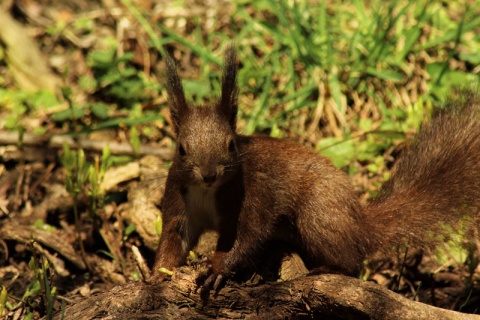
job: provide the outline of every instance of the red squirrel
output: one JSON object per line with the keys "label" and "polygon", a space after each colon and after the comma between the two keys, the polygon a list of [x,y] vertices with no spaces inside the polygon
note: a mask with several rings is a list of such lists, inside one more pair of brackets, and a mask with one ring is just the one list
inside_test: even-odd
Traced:
{"label": "red squirrel", "polygon": [[429,245],[429,235],[444,231],[440,223],[453,224],[464,216],[475,217],[480,209],[480,101],[471,96],[464,99],[470,100],[450,107],[434,116],[430,122],[423,125],[413,142],[407,147],[390,180],[383,186],[379,196],[367,205],[361,203],[347,175],[332,164],[330,160],[294,142],[267,137],[241,135],[236,132],[237,102],[237,59],[235,49],[231,46],[226,49],[220,99],[212,105],[192,106],[187,101],[173,59],[166,56],[168,98],[177,145],[173,163],[168,174],[164,196],[161,202],[164,229],[161,236],[153,268],[152,281],[159,281],[164,277],[159,268],[173,269],[185,264],[187,255],[205,230],[216,230],[219,236],[216,249],[209,261],[209,268],[200,281],[204,288],[215,290],[223,279],[250,263],[268,240],[279,239],[287,241],[303,259],[307,267],[355,276],[361,271],[364,260],[377,252],[408,241],[416,244]]}

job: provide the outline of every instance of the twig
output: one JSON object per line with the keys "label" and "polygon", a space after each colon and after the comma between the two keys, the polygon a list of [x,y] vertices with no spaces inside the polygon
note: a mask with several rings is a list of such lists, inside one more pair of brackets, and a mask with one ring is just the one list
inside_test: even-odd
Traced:
{"label": "twig", "polygon": [[143,279],[144,279],[148,280],[150,276],[150,270],[147,265],[145,260],[141,254],[138,248],[134,245],[132,247],[132,252],[135,259],[137,265],[142,275]]}
{"label": "twig", "polygon": [[[107,144],[110,148],[112,154],[121,155],[134,155],[136,154],[130,144],[88,139],[82,137],[76,142],[72,137],[65,135],[38,135],[30,133],[25,133],[22,142],[23,146],[43,147],[59,149],[65,144],[72,148],[80,148],[91,151],[101,152]],[[144,145],[140,147],[138,154],[143,155],[154,155],[159,157],[164,160],[171,160],[173,154],[171,149],[163,147],[147,146]],[[16,132],[0,131],[0,145],[18,145],[19,139],[19,134]]]}

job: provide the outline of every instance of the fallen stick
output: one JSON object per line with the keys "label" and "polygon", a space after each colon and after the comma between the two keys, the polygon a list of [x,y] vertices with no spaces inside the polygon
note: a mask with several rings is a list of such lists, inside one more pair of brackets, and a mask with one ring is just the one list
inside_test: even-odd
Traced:
{"label": "fallen stick", "polygon": [[[431,306],[410,300],[377,284],[341,275],[326,275],[305,276],[289,281],[263,284],[258,286],[247,286],[230,283],[217,294],[212,296],[206,301],[202,300],[195,286],[195,272],[185,266],[175,272],[171,281],[165,281],[155,285],[143,282],[136,282],[116,287],[110,290],[67,307],[65,311],[65,319],[197,319],[288,319],[308,318],[323,319],[413,319],[480,319],[478,315],[460,313]],[[60,312],[55,319],[61,317]]]}
{"label": "fallen stick", "polygon": [[[76,142],[71,136],[63,135],[38,135],[30,133],[25,133],[22,139],[22,145],[27,146],[52,148],[60,149],[65,144],[72,148],[80,148],[91,151],[101,152],[107,144],[110,148],[112,154],[121,155],[135,155],[135,152],[130,144],[96,140],[81,137]],[[170,148],[150,146],[143,145],[139,147],[139,151],[137,155],[154,155],[164,160],[171,160],[173,154]],[[19,134],[16,132],[4,131],[0,131],[0,145],[19,145]]]}

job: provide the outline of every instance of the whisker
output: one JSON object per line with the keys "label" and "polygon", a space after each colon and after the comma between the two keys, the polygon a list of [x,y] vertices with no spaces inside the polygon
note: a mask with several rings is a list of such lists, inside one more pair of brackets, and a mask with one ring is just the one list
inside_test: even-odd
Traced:
{"label": "whisker", "polygon": [[141,181],[144,182],[148,182],[167,178],[168,174],[161,175],[160,174],[158,175],[151,176],[150,174],[148,177],[141,177]]}

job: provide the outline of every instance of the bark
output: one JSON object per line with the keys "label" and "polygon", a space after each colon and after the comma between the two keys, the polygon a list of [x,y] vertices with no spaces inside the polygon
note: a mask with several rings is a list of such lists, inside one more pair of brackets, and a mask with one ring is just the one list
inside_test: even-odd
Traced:
{"label": "bark", "polygon": [[[103,293],[67,307],[65,311],[65,319],[212,319],[307,319],[311,318],[348,319],[480,319],[480,316],[464,314],[427,305],[409,300],[379,285],[340,275],[324,275],[306,276],[290,281],[271,283],[255,286],[240,285],[230,282],[219,293],[202,300],[199,293],[195,291],[194,273],[189,268],[180,268],[174,274],[172,279],[155,285],[143,282],[137,282],[115,287],[111,291]],[[55,319],[60,319],[62,315],[58,314]]]}

